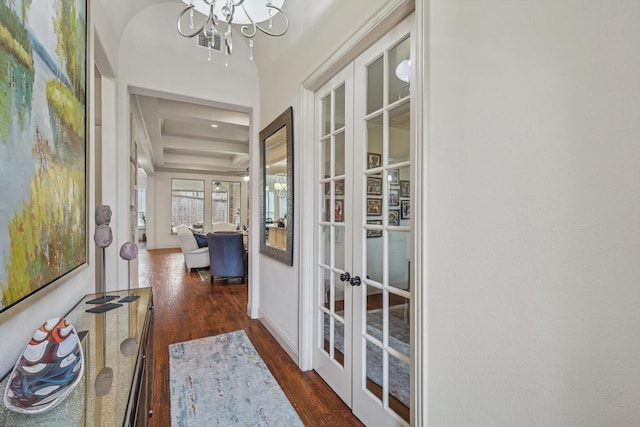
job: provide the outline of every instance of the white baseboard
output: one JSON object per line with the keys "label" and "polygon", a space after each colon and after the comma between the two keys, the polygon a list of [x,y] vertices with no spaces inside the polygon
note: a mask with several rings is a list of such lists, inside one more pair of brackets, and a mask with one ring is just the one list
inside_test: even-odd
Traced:
{"label": "white baseboard", "polygon": [[298,365],[298,351],[293,345],[286,337],[282,331],[266,316],[261,312],[259,319],[258,319],[278,342],[288,355],[292,358],[294,362]]}

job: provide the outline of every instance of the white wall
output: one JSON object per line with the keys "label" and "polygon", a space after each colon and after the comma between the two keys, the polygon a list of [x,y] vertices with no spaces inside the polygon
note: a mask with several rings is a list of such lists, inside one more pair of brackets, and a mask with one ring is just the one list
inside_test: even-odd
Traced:
{"label": "white wall", "polygon": [[[241,183],[241,198],[244,199],[248,191],[246,183],[240,178],[207,174],[200,174],[165,172],[158,172],[152,177],[148,177],[148,181],[152,179],[154,183],[153,190],[153,204],[149,203],[148,217],[153,219],[153,228],[148,226],[147,230],[149,234],[153,234],[154,246],[150,249],[171,248],[180,248],[179,236],[170,234],[171,228],[171,213],[172,215],[171,192],[172,178],[200,180],[204,182],[204,233],[211,232],[211,224],[212,182],[219,181],[237,182]],[[241,223],[246,223],[246,210],[241,209],[242,213]]]}
{"label": "white wall", "polygon": [[640,1],[431,1],[429,43],[428,229],[427,293],[428,399],[424,408],[430,425],[521,426],[640,426],[640,180]]}

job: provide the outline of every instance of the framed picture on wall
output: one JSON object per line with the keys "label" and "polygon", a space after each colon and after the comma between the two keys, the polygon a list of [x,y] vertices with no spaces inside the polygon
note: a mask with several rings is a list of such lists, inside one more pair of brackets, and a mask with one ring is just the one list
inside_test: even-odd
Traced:
{"label": "framed picture on wall", "polygon": [[344,222],[344,221],[343,200],[335,200],[335,205],[334,214],[335,222]]}
{"label": "framed picture on wall", "polygon": [[367,153],[367,169],[371,169],[376,168],[381,166],[381,155],[377,153]]}
{"label": "framed picture on wall", "polygon": [[400,197],[410,197],[410,181],[401,180],[400,183]]}
{"label": "framed picture on wall", "polygon": [[399,206],[399,189],[389,189],[389,206]]}
{"label": "framed picture on wall", "polygon": [[401,219],[410,219],[410,200],[402,200],[401,203]]}
{"label": "framed picture on wall", "polygon": [[367,194],[370,195],[381,195],[382,193],[382,179],[379,177],[367,177]]}
{"label": "framed picture on wall", "polygon": [[367,215],[372,216],[380,216],[382,213],[382,199],[376,199],[368,198],[367,201]]}
{"label": "framed picture on wall", "polygon": [[399,226],[400,224],[400,210],[396,209],[390,209],[388,215],[388,225],[391,226]]}
{"label": "framed picture on wall", "polygon": [[[88,238],[87,199],[87,143],[89,134],[87,116],[88,68],[87,53],[87,0],[53,2],[5,1],[0,6],[0,21],[2,52],[0,56],[0,82],[2,106],[0,119],[0,183],[0,225],[0,311],[4,311],[87,263]],[[130,180],[136,179],[132,170]]]}
{"label": "framed picture on wall", "polygon": [[338,195],[344,195],[344,180],[337,180],[339,181],[335,181],[335,194]]}

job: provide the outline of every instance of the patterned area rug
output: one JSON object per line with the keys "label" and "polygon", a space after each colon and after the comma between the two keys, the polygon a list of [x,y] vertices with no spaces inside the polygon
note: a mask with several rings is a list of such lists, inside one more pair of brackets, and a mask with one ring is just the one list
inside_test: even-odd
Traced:
{"label": "patterned area rug", "polygon": [[[394,357],[389,356],[389,393],[409,408],[410,402],[410,365]],[[409,324],[400,319],[404,316],[405,306],[390,307],[390,311],[393,315],[389,316],[389,332],[388,345],[403,354],[410,356],[410,337]],[[367,377],[382,388],[383,382],[383,354],[378,348],[367,342],[368,351],[366,360],[367,368]],[[383,310],[369,310],[367,314],[367,330],[368,334],[382,341]],[[335,334],[336,349],[342,352],[344,351],[344,332],[342,327],[335,327]],[[329,324],[325,322],[324,327],[324,336],[329,337]],[[345,316],[343,312],[339,311],[338,314]]]}
{"label": "patterned area rug", "polygon": [[[231,284],[244,284],[246,279],[242,278],[232,278],[226,279],[220,278],[216,278],[216,284],[219,280],[220,281]],[[197,272],[200,277],[201,281],[210,282],[210,271],[207,267],[207,269],[197,270]]]}
{"label": "patterned area rug", "polygon": [[170,368],[171,426],[304,426],[282,390],[244,332],[240,330],[235,332],[169,345]]}

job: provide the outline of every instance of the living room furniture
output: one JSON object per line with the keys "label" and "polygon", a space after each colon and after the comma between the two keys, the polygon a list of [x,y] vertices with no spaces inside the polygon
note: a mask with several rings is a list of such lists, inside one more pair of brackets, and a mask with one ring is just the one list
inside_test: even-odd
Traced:
{"label": "living room furniture", "polygon": [[187,229],[186,231],[182,230],[178,235],[187,270],[190,271],[195,268],[203,268],[209,266],[209,251],[207,247],[199,247],[192,232]]}
{"label": "living room furniture", "polygon": [[247,253],[244,248],[242,232],[222,232],[208,233],[207,236],[210,259],[210,267],[211,283],[214,284],[214,278],[232,278],[247,277]]}
{"label": "living room furniture", "polygon": [[237,225],[233,223],[219,222],[217,223],[213,223],[211,229],[212,233],[221,231],[225,232],[237,231]]}
{"label": "living room furniture", "polygon": [[[99,314],[87,313],[86,309],[93,306],[85,303],[101,295],[94,294],[85,296],[65,317],[75,328],[80,338],[83,350],[85,370],[80,382],[66,399],[49,411],[38,414],[26,415],[11,411],[0,403],[0,424],[14,427],[41,425],[50,427],[65,426],[147,426],[152,415],[153,389],[153,299],[152,288],[131,289],[131,294],[140,297],[130,303],[126,303],[121,307]],[[111,380],[100,385],[97,380],[99,372],[104,372],[106,367],[112,372]],[[107,293],[122,300],[129,293],[125,290]],[[0,383],[0,390],[4,390],[8,380],[8,374]]]}

